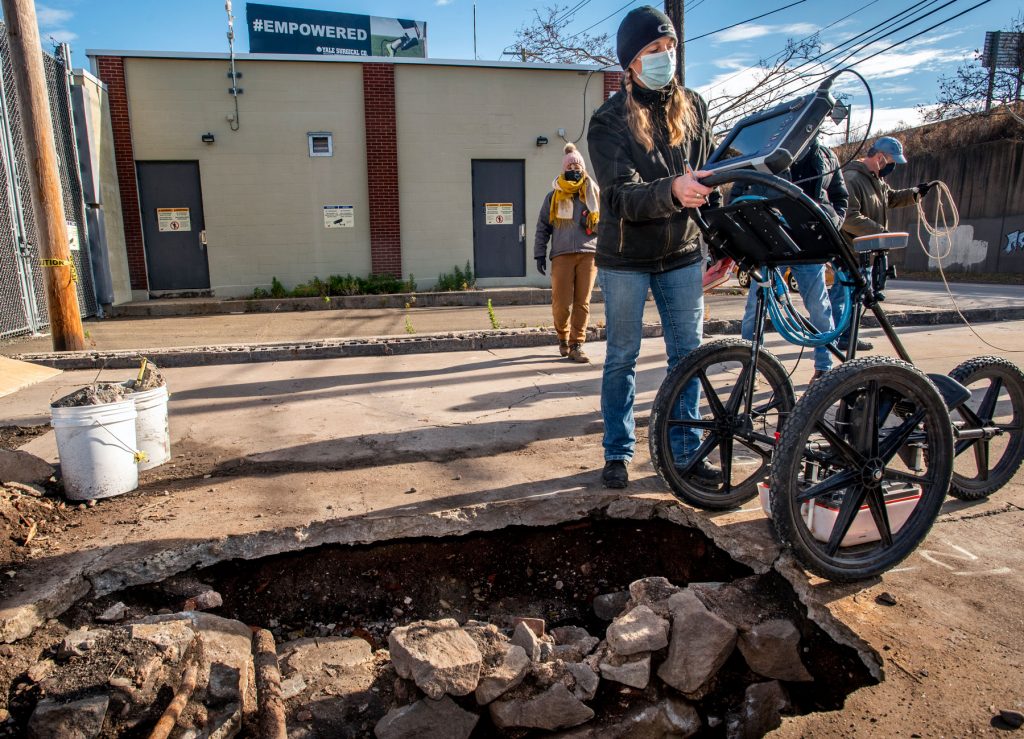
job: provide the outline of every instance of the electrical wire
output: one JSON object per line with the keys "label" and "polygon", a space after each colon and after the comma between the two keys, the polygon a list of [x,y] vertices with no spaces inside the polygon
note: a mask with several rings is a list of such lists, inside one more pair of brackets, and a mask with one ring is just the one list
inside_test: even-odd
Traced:
{"label": "electrical wire", "polygon": [[[948,0],[944,5],[925,12],[895,28],[891,27],[908,11],[902,11],[871,28],[812,58],[793,68],[788,77],[760,92],[762,96],[778,92],[807,78],[814,78],[809,84],[787,91],[791,94],[813,84],[840,67],[852,57],[888,35],[899,31],[936,13],[958,0]],[[840,54],[842,48],[852,41],[867,34],[867,38],[840,60],[835,61]],[[814,72],[797,73],[811,64],[832,64],[825,70]],[[719,123],[726,125],[744,116],[743,112],[719,121]],[[930,0],[918,9],[923,10],[941,0]],[[727,102],[715,107],[714,112],[722,113]]]}
{"label": "electrical wire", "polygon": [[730,29],[758,19],[766,17],[803,3],[808,0],[795,0],[797,1],[773,10],[744,20],[700,35],[695,37],[685,39],[684,43],[689,43]]}
{"label": "electrical wire", "polygon": [[[958,316],[971,333],[984,344],[999,351],[1008,352],[1021,352],[1020,348],[1016,349],[999,346],[983,338],[967,319],[953,295],[943,268],[943,260],[952,252],[952,237],[959,227],[959,213],[954,199],[946,183],[939,181],[929,183],[936,189],[935,224],[929,222],[923,206],[923,198],[919,198],[916,205],[918,218],[916,228],[919,245],[928,258],[936,262],[947,294]],[[946,238],[947,244],[945,252],[933,254],[927,248],[921,234],[922,227],[936,243],[937,252],[941,247],[937,243]],[[952,223],[946,218],[946,207],[942,201],[948,202]]]}
{"label": "electrical wire", "polygon": [[551,25],[553,25],[567,21],[573,17],[578,10],[590,3],[593,0],[581,0],[576,5],[566,11],[561,15],[551,20]]}
{"label": "electrical wire", "polygon": [[638,3],[642,0],[630,0],[630,1],[600,20],[584,29],[575,33],[574,35],[578,35],[586,32],[610,19],[630,6]]}
{"label": "electrical wire", "polygon": [[[796,42],[799,44],[809,40],[822,31],[832,27],[854,15],[864,10],[868,7],[880,1],[881,0],[870,0],[870,2],[866,3],[850,13],[825,26],[816,32],[800,39]],[[718,84],[723,85],[746,72],[758,67],[758,64],[754,64],[738,71]],[[785,47],[768,58],[773,60],[780,57],[785,53],[788,47]],[[719,107],[724,103],[709,106],[709,110]]]}
{"label": "electrical wire", "polygon": [[[956,14],[888,46],[868,56],[850,63],[850,67],[860,64],[916,38],[958,18],[992,1],[990,0],[982,0],[982,1]],[[914,23],[946,7],[957,0],[951,0],[947,3],[932,11],[901,26],[897,30],[901,30]],[[810,75],[800,75],[797,80],[790,80],[766,91],[770,93],[805,78]],[[816,77],[808,83],[789,91],[790,94],[796,93],[817,83],[820,77]],[[839,62],[840,65],[875,41],[866,43],[856,50],[852,52]],[[725,124],[737,120],[744,115],[740,114],[726,119]],[[837,64],[822,74],[827,74],[836,69]]]}

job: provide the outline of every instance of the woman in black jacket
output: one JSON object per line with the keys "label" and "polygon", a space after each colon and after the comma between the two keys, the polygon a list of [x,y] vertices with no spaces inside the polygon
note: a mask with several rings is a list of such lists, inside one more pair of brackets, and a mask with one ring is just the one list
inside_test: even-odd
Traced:
{"label": "woman in black jacket", "polygon": [[[597,245],[598,278],[604,298],[607,333],[607,352],[603,370],[601,403],[604,426],[604,486],[623,489],[628,483],[627,465],[635,449],[633,410],[637,361],[641,345],[643,312],[648,290],[652,290],[661,319],[670,369],[700,344],[703,323],[702,260],[698,239],[699,231],[686,210],[717,202],[718,193],[698,182],[706,172],[698,171],[713,149],[705,102],[694,92],[677,84],[675,72],[676,36],[671,20],[656,8],[645,6],[629,12],[617,33],[617,54],[624,73],[623,88],[594,113],[589,125],[588,148],[601,192],[601,219]],[[701,443],[697,429],[675,430],[672,437],[674,457],[680,463],[688,461]],[[696,382],[683,393],[677,417],[696,418],[699,388]],[[721,478],[720,470],[704,460],[693,466],[689,474],[699,482],[714,484]]]}

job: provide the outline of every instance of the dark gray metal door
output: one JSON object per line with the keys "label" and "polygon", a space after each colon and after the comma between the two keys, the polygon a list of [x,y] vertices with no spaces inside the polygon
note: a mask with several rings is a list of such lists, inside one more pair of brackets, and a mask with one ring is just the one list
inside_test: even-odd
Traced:
{"label": "dark gray metal door", "polygon": [[199,166],[197,161],[180,162],[137,162],[138,184],[150,290],[204,290],[210,288]]}
{"label": "dark gray metal door", "polygon": [[475,273],[477,277],[521,277],[526,275],[525,214],[525,181],[523,160],[472,160],[472,173],[474,252]]}

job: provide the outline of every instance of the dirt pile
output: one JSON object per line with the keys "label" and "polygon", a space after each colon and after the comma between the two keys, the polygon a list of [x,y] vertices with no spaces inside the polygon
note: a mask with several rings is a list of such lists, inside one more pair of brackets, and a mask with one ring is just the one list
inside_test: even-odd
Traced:
{"label": "dirt pile", "polygon": [[12,482],[0,484],[0,596],[15,586],[16,566],[30,558],[31,552],[30,546],[38,537],[46,535],[49,530],[58,526],[67,518],[63,503],[46,498],[42,489],[36,486]]}
{"label": "dirt pile", "polygon": [[125,399],[126,389],[122,384],[105,382],[83,387],[52,402],[50,407],[57,408],[81,407],[107,404],[117,402]]}

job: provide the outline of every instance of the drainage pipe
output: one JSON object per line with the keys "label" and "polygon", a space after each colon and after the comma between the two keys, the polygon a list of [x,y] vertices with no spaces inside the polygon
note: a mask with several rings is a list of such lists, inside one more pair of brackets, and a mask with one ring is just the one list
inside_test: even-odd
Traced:
{"label": "drainage pipe", "polygon": [[253,636],[253,648],[258,708],[258,735],[260,739],[287,739],[286,718],[280,683],[281,679],[274,638],[270,631],[263,629],[256,629]]}
{"label": "drainage pipe", "polygon": [[178,719],[195,689],[198,675],[198,664],[194,661],[189,663],[177,691],[172,700],[151,733],[148,739],[166,739],[175,726]]}

